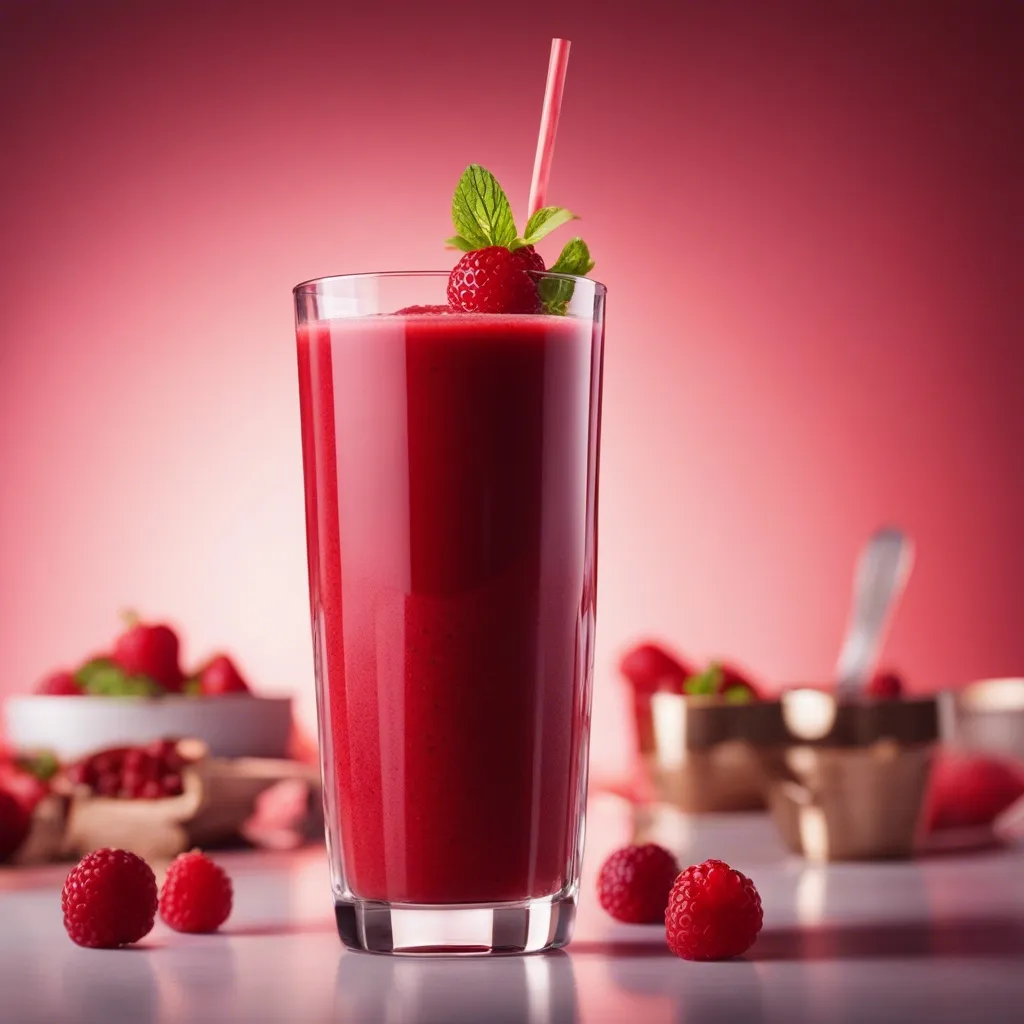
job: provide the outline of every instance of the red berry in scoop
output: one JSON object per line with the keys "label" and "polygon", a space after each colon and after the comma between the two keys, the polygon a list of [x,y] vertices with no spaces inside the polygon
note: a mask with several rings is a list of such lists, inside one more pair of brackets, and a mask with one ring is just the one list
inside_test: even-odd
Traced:
{"label": "red berry in scoop", "polygon": [[674,856],[662,847],[655,844],[622,847],[607,858],[600,871],[598,881],[598,896],[601,907],[614,918],[627,923],[657,923],[663,920],[670,890],[679,872],[679,866]]}
{"label": "red berry in scoop", "polygon": [[900,676],[892,671],[878,671],[868,684],[866,692],[869,697],[886,700],[899,700],[904,694],[904,685]]}
{"label": "red berry in scoop", "polygon": [[84,694],[82,689],[71,672],[65,671],[60,671],[51,674],[42,679],[36,686],[35,691],[38,695],[76,696]]}
{"label": "red berry in scoop", "polygon": [[502,246],[491,246],[464,254],[450,274],[447,294],[450,306],[459,311],[481,313],[534,313],[539,311],[541,306],[536,284],[529,274],[529,257],[524,258]]}
{"label": "red berry in scoop", "polygon": [[232,883],[223,869],[201,852],[193,851],[178,856],[169,867],[159,900],[160,916],[170,927],[180,932],[195,933],[213,932],[225,922],[231,913],[233,898]]}
{"label": "red berry in scoop", "polygon": [[638,692],[652,693],[662,689],[680,691],[686,678],[692,675],[692,669],[682,663],[661,646],[650,642],[644,642],[633,647],[620,659],[619,670]]}
{"label": "red berry in scoop", "polygon": [[136,623],[119,637],[114,647],[112,659],[127,675],[148,677],[167,690],[174,692],[179,691],[184,678],[179,663],[179,641],[175,632],[168,625]]}
{"label": "red berry in scoop", "polygon": [[665,916],[667,942],[673,953],[686,960],[721,960],[741,955],[753,944],[762,927],[763,915],[760,897],[752,881],[720,860],[708,860],[682,872],[672,887]]}
{"label": "red berry in scoop", "polygon": [[30,814],[16,797],[4,790],[0,790],[0,862],[6,861],[15,853],[27,836],[31,822]]}
{"label": "red berry in scoop", "polygon": [[231,659],[225,655],[219,655],[210,660],[201,671],[198,677],[201,693],[206,696],[220,696],[228,694],[245,693],[251,692],[248,685]]}
{"label": "red berry in scoop", "polygon": [[154,924],[158,901],[157,887],[153,870],[141,858],[125,850],[102,849],[86,855],[70,872],[63,887],[62,902],[65,929],[72,940],[80,946],[96,948],[113,948],[139,941],[150,932]]}

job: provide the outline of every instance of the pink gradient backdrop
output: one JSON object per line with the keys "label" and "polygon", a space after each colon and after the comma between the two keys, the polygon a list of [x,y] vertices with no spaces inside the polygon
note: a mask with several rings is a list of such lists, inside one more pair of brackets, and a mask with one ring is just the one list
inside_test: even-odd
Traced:
{"label": "pink gradient backdrop", "polygon": [[1024,377],[1021,289],[1024,162],[1020,118],[1024,6],[1008,3],[721,3],[602,5],[564,0],[545,13],[497,5],[185,2],[21,2],[0,5],[0,480],[0,690],[10,693],[105,642],[126,604],[185,625],[190,657],[227,645],[266,689],[295,691],[307,722],[313,715],[290,286],[320,273],[443,266],[450,190],[466,162],[484,162],[524,206],[550,35],[566,34],[574,45],[550,198],[576,208],[610,294],[604,447],[595,762],[605,771],[624,764],[629,741],[613,659],[635,634],[663,634],[691,656],[730,655],[773,683],[826,677],[844,625],[852,563],[861,540],[881,520],[899,521],[918,539],[919,561],[889,652],[922,690],[1023,669]]}

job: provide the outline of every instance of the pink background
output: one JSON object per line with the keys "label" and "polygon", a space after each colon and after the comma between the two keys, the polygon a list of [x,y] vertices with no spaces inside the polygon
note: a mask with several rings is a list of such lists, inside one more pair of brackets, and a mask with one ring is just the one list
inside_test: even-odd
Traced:
{"label": "pink background", "polygon": [[1024,571],[1023,159],[1019,101],[1024,87],[1024,6],[983,2],[602,4],[563,0],[541,14],[537,5],[170,2],[123,3],[0,2],[0,641],[3,693],[29,688],[40,674],[108,643],[124,606],[183,625],[190,659],[227,646],[265,689],[295,691],[307,723],[314,715],[308,634],[297,394],[289,288],[326,272],[444,267],[450,191],[468,161],[488,165],[523,208],[551,34],[574,40],[550,199],[576,209],[610,294],[604,444],[595,761],[606,772],[625,764],[629,735],[613,660],[639,634],[663,635],[693,658],[727,654],[773,684],[828,676],[844,625],[853,560],[865,535],[883,520],[902,523],[918,541],[919,560],[888,653],[921,690],[1024,669],[1021,588]]}

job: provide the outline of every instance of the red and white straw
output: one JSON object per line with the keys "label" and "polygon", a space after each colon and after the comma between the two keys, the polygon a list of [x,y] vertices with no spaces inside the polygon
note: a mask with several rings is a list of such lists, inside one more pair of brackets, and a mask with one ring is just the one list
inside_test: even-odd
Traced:
{"label": "red and white straw", "polygon": [[552,42],[547,79],[529,199],[528,216],[531,216],[545,204],[567,68],[570,45],[568,40],[554,38]]}

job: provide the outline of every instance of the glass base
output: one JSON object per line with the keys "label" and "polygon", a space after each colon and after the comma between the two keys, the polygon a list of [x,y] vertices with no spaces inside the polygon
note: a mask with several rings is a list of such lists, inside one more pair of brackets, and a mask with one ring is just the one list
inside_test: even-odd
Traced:
{"label": "glass base", "polygon": [[537,953],[565,946],[572,937],[576,908],[575,895],[563,895],[513,903],[447,906],[395,904],[354,899],[337,902],[335,908],[339,936],[347,949],[383,954],[415,956],[483,956]]}

